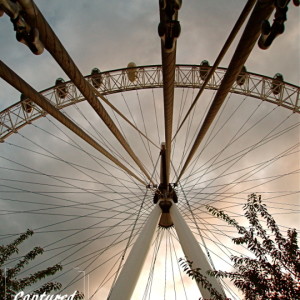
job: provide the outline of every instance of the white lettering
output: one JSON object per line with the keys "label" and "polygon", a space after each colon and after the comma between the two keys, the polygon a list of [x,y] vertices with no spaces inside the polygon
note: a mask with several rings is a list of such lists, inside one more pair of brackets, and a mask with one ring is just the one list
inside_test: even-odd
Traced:
{"label": "white lettering", "polygon": [[23,297],[24,296],[24,292],[23,291],[19,292],[19,293],[15,295],[14,300],[17,300],[19,296],[20,297]]}
{"label": "white lettering", "polygon": [[74,300],[75,296],[77,291],[73,291],[75,292],[66,299],[68,300]]}
{"label": "white lettering", "polygon": [[43,300],[46,295],[45,291],[40,297],[40,300]]}
{"label": "white lettering", "polygon": [[74,299],[76,295],[77,291],[74,291],[74,293],[68,296],[67,294],[63,295],[63,296],[59,294],[55,295],[46,295],[45,291],[42,295],[35,294],[33,295],[26,294],[28,295],[25,295],[24,291],[20,291],[22,292],[18,292],[14,297],[14,300],[54,300],[74,300]]}

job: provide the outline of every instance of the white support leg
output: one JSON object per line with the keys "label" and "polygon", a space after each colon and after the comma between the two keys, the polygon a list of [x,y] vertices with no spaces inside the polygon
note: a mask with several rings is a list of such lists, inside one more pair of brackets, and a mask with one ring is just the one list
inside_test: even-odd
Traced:
{"label": "white support leg", "polygon": [[[202,250],[200,246],[190,229],[181,215],[176,205],[175,206],[174,202],[170,209],[170,214],[172,219],[183,251],[185,255],[188,260],[193,262],[193,268],[201,268],[202,271],[205,272],[212,269],[208,261],[206,256]],[[216,290],[225,297],[225,294],[219,281],[219,280],[213,277],[208,277],[209,281]],[[209,291],[202,287],[201,284],[198,284],[199,289],[203,298],[207,299],[211,298]]]}
{"label": "white support leg", "polygon": [[144,226],[132,248],[130,253],[114,286],[108,300],[130,300],[134,290],[147,255],[153,238],[154,233],[158,225],[158,222],[162,211],[158,204],[157,204],[152,211],[149,216]]}

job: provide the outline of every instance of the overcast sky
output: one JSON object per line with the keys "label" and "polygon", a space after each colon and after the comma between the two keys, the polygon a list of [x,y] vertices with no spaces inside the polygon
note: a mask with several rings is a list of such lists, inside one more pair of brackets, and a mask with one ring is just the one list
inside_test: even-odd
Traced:
{"label": "overcast sky", "polygon": [[[126,1],[114,0],[107,1],[95,0],[60,0],[46,1],[36,0],[37,5],[83,74],[88,75],[93,67],[97,67],[102,71],[112,70],[125,67],[132,61],[139,65],[161,64],[160,41],[157,31],[159,20],[158,1],[130,0]],[[179,15],[182,31],[177,43],[177,64],[198,64],[205,59],[213,63],[246,2],[238,0],[219,1],[215,0],[205,1],[192,0],[183,2]],[[248,71],[272,77],[279,71],[287,82],[298,85],[300,80],[300,41],[299,26],[300,10],[291,4],[288,13],[285,33],[276,39],[270,49],[263,51],[256,46],[246,64]],[[36,89],[40,91],[53,86],[56,78],[61,77],[68,81],[67,77],[47,51],[38,56],[33,55],[26,46],[16,41],[13,26],[5,14],[0,20],[0,59]],[[17,157],[20,163],[24,162],[24,153],[26,153],[26,160],[32,164],[33,169],[51,174],[59,168],[61,176],[74,177],[68,184],[75,183],[75,176],[78,180],[83,178],[91,180],[99,175],[94,171],[90,178],[82,176],[71,166],[65,166],[61,161],[54,166],[51,160],[4,144],[1,144],[1,155]],[[29,225],[28,216],[19,214],[18,218],[2,217],[1,228],[2,234],[21,232],[23,227]],[[0,79],[0,111],[19,101],[20,93]],[[2,159],[0,173],[1,177],[20,180],[39,180],[35,176],[7,172],[7,168],[22,168]],[[3,192],[2,196],[5,210],[25,209],[29,205],[31,209],[42,206],[20,204],[10,207],[11,204],[4,204],[4,198],[23,200],[22,196],[9,196]],[[56,138],[47,136],[48,141],[44,141],[39,129],[35,129],[36,140],[49,145],[49,151],[56,151],[56,145],[61,145]],[[291,159],[278,164],[277,169],[284,166],[286,172],[299,168],[299,160],[295,154]],[[65,154],[63,150],[58,154],[67,159],[81,162],[82,152],[73,149]],[[54,222],[50,214],[44,219],[43,215],[31,221],[35,228]],[[299,126],[286,137],[287,145],[295,144],[299,138]],[[36,244],[47,245],[49,237],[39,235],[30,245]],[[220,65],[227,67],[236,45],[236,41]],[[79,192],[72,200],[81,201],[81,187],[96,188],[92,181],[75,190]],[[41,125],[41,128],[55,132],[59,136],[64,136],[56,128],[54,124]],[[41,148],[19,137],[23,145],[40,152]],[[21,189],[28,185],[2,181],[1,191],[7,184]],[[297,189],[297,177],[293,177],[293,185],[289,186],[288,179],[286,188]],[[266,121],[268,125],[277,121],[277,116],[284,116],[279,113]],[[31,134],[31,129],[25,128],[19,132],[25,136]],[[39,194],[31,195],[32,201],[40,202]],[[96,276],[94,272],[90,277],[94,290],[97,284],[93,282]],[[65,228],[76,228],[76,222],[70,222]],[[85,226],[94,224],[92,219],[85,219]],[[48,178],[48,183],[54,185],[58,183],[52,178]],[[86,165],[92,168],[95,162],[91,159]],[[106,179],[100,178],[109,182],[111,178],[106,171]],[[55,216],[55,222],[61,220],[62,216]],[[66,268],[76,267],[76,261]],[[295,117],[291,118],[291,124],[296,124]],[[18,143],[18,139],[12,138],[11,143]],[[295,224],[296,217],[294,214],[291,218]],[[52,200],[59,205],[59,198]],[[82,281],[76,287],[82,289]],[[29,196],[27,192],[24,196],[28,201]],[[15,151],[15,155],[11,154],[11,148]],[[63,195],[63,187],[58,197]],[[92,201],[98,199],[90,195]],[[296,196],[293,203],[300,198]],[[272,184],[267,187],[273,190]],[[72,135],[68,140],[75,139]],[[233,123],[240,121],[239,117]],[[51,240],[56,233],[52,233]],[[81,268],[87,267],[83,263]],[[247,163],[246,158],[242,165]],[[97,249],[94,245],[91,250]],[[70,214],[71,210],[65,212]]]}

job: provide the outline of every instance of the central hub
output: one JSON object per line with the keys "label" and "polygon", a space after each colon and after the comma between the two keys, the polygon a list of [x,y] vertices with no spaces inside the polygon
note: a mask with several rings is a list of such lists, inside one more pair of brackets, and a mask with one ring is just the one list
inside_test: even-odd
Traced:
{"label": "central hub", "polygon": [[162,210],[162,212],[161,217],[159,222],[159,226],[164,228],[168,228],[173,226],[173,222],[170,213],[170,209],[173,203],[174,202],[170,199],[161,199],[159,203],[159,205]]}
{"label": "central hub", "polygon": [[173,204],[178,202],[177,194],[175,190],[176,184],[169,184],[169,175],[167,170],[170,170],[167,166],[168,163],[166,157],[166,147],[165,143],[162,143],[161,148],[160,156],[161,156],[160,182],[154,193],[153,201],[155,205],[158,203],[162,211],[161,217],[159,222],[159,226],[166,228],[173,226],[173,222],[170,213],[170,209]]}

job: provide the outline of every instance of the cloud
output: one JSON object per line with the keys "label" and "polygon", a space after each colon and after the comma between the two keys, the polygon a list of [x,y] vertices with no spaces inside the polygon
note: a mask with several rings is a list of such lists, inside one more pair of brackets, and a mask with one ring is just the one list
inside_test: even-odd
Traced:
{"label": "cloud", "polygon": [[[73,267],[77,266],[90,272],[90,284],[93,291],[99,286],[100,278],[112,282],[124,249],[131,250],[126,241],[130,235],[133,241],[152,207],[153,194],[143,186],[136,185],[123,172],[108,164],[103,157],[64,128],[56,129],[57,123],[50,118],[43,118],[24,128],[1,145],[0,154],[14,161],[0,160],[0,204],[3,211],[18,211],[3,217],[4,223],[0,230],[5,243],[8,234],[20,232],[28,227],[41,228],[30,245],[49,245],[45,254],[45,266],[62,260],[68,273],[57,279],[67,283],[75,277]],[[256,164],[265,162],[297,142],[296,134],[299,124],[298,115],[260,100],[231,95],[216,127],[210,130],[217,137],[202,153],[185,185],[189,190],[179,189],[181,211],[189,218],[185,196],[196,212],[203,211],[203,205],[208,201],[213,201],[235,214],[240,212],[241,204],[253,190],[264,193],[266,201],[275,206],[276,213],[281,212],[284,219],[293,220],[287,224],[292,226],[298,215],[297,173],[271,182],[267,178],[290,171],[292,167],[299,168],[298,152],[277,161],[268,168],[255,172]],[[160,41],[157,32],[159,19],[158,2],[137,0],[125,1],[73,0],[69,1],[39,1],[38,6],[84,75],[89,74],[93,67],[97,67],[102,71],[126,67],[132,60],[138,65],[161,64]],[[194,1],[184,2],[178,16],[183,30],[178,40],[177,63],[196,64],[207,58],[212,65],[245,3],[237,0],[226,1],[226,6],[218,1]],[[163,139],[162,93],[157,90],[151,90],[124,93],[107,97],[130,119],[136,122],[141,130],[147,129],[148,134],[158,147],[144,146],[139,135],[119,118],[115,121],[126,134],[127,139],[151,173],[156,166],[160,143]],[[39,91],[54,85],[55,79],[60,77],[69,80],[47,51],[40,56],[33,56],[26,46],[17,42],[9,19],[5,16],[0,19],[1,59]],[[286,81],[299,84],[299,56],[300,50],[297,11],[293,6],[289,11],[286,32],[276,40],[269,50],[262,51],[256,45],[246,65],[249,71],[273,77],[276,72],[282,72]],[[100,133],[114,146],[106,148],[112,153],[121,148],[116,140],[85,102],[77,105],[84,117],[79,114],[75,106],[64,109],[67,113],[97,139],[101,140]],[[215,94],[210,90],[200,99],[191,122],[186,124],[174,151],[173,162],[178,165],[197,132],[208,104]],[[291,125],[296,127],[272,142],[236,160],[236,164],[230,161],[230,155],[238,155],[240,150],[252,145],[283,120],[283,129]],[[182,117],[198,91],[194,89],[187,91],[177,90],[175,103],[174,128],[178,126],[178,116]],[[19,93],[0,80],[0,111],[19,100]],[[227,67],[237,43],[236,41],[220,65]],[[252,127],[248,134],[230,145],[230,139],[241,129],[240,135]],[[222,227],[214,227],[214,237],[222,238]],[[226,124],[229,115],[239,106],[240,102],[245,103]],[[120,149],[120,160],[126,164],[128,155]],[[86,152],[70,145],[74,141],[79,144]],[[105,286],[100,289],[99,295],[110,290]],[[83,287],[80,280],[71,287]],[[222,249],[211,248],[222,256]],[[286,200],[285,211],[279,208]],[[294,212],[287,210],[290,206],[296,207]],[[201,229],[205,230],[204,222],[199,222]],[[114,270],[106,279],[108,269]],[[160,173],[158,161],[156,176]],[[140,208],[141,217],[136,219]],[[147,154],[151,148],[152,158]],[[291,194],[285,196],[286,188]],[[112,260],[105,264],[107,258]]]}

